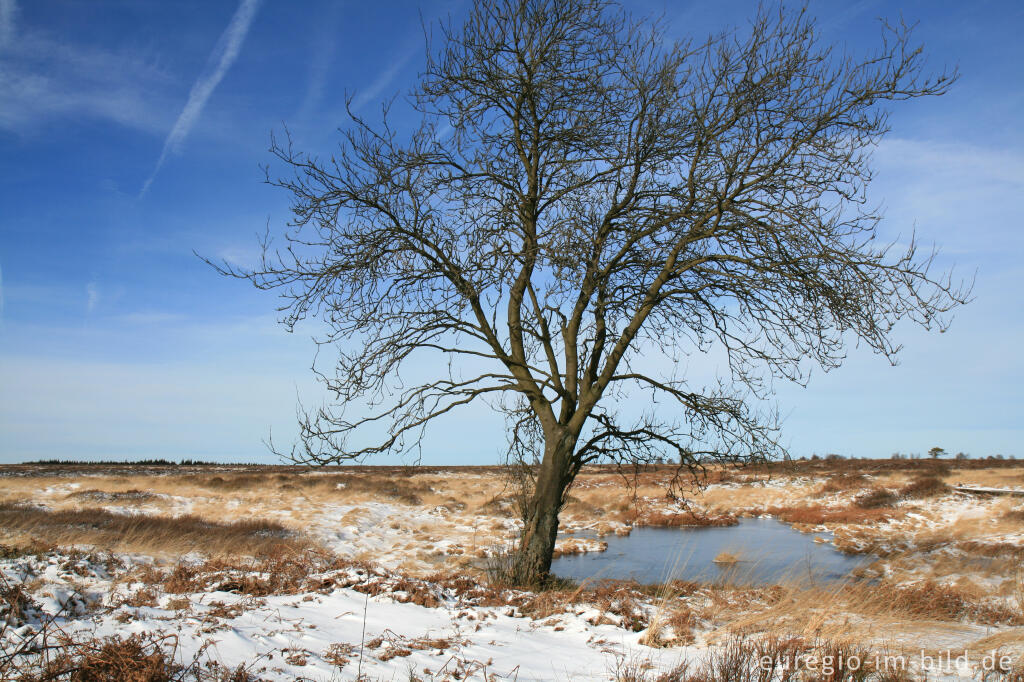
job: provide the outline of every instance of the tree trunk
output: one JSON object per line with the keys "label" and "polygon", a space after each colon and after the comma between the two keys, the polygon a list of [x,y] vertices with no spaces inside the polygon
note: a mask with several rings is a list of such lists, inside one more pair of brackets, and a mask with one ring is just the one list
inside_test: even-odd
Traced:
{"label": "tree trunk", "polygon": [[569,464],[575,443],[563,437],[555,439],[554,445],[548,446],[536,477],[536,486],[529,506],[522,537],[514,560],[512,577],[515,582],[527,585],[536,585],[542,583],[549,577],[559,523],[558,517],[565,488],[571,482],[568,478]]}

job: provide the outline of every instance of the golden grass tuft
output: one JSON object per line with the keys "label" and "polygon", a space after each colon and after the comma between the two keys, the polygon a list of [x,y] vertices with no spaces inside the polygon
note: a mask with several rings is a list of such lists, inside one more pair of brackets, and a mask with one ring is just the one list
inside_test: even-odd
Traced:
{"label": "golden grass tuft", "polygon": [[712,559],[713,563],[725,565],[733,565],[738,563],[742,560],[739,554],[723,551],[722,551]]}

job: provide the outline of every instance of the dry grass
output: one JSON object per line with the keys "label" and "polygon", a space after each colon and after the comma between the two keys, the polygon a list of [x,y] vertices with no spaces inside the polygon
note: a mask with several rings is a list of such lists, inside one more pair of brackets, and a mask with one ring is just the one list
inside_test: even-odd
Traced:
{"label": "dry grass", "polygon": [[[590,529],[618,521],[642,525],[725,525],[741,515],[767,511],[792,524],[835,527],[837,543],[846,536],[910,551],[885,557],[890,577],[880,584],[825,586],[808,583],[759,588],[674,582],[657,587],[615,582],[566,586],[530,593],[477,583],[460,565],[475,549],[500,540],[517,512],[497,470],[353,469],[312,472],[294,469],[198,470],[164,475],[96,472],[87,479],[50,476],[0,480],[0,529],[38,540],[35,546],[0,547],[0,558],[72,543],[166,555],[198,550],[208,555],[206,562],[138,570],[124,604],[149,605],[163,593],[178,595],[163,608],[188,608],[188,594],[225,590],[256,600],[272,594],[316,593],[346,587],[371,594],[394,593],[403,601],[436,607],[441,589],[458,596],[459,604],[513,606],[518,614],[555,621],[584,604],[598,608],[593,620],[640,632],[644,644],[664,647],[693,642],[696,635],[723,646],[713,658],[692,661],[667,678],[640,660],[622,662],[622,680],[743,680],[735,667],[756,645],[783,660],[789,650],[822,654],[875,641],[879,632],[920,632],[922,638],[982,625],[1020,637],[1024,599],[1024,549],[1011,536],[1020,532],[1024,509],[1011,499],[965,501],[966,514],[950,514],[953,498],[934,501],[949,480],[997,486],[1022,484],[1021,465],[944,470],[941,463],[917,461],[878,464],[848,461],[794,463],[792,470],[770,468],[771,484],[762,486],[742,472],[713,471],[711,478],[727,485],[692,494],[693,514],[678,513],[664,491],[672,472],[667,466],[644,471],[629,483],[609,469],[587,469],[577,481],[562,519]],[[284,512],[290,528],[311,528],[314,522],[366,526],[370,501],[389,504],[381,527],[401,538],[397,548],[413,557],[425,543],[452,538],[466,547],[466,557],[444,557],[444,573],[421,579],[439,566],[418,564],[408,577],[376,575],[369,567],[318,550],[277,522],[232,523],[232,518],[270,518]],[[33,609],[30,592],[0,591],[0,619],[15,622]],[[352,649],[341,644],[333,650],[337,666],[352,672]],[[383,653],[401,656],[419,644],[403,640]],[[133,507],[148,513],[129,517],[96,507]],[[29,509],[13,502],[36,500],[51,510]],[[156,650],[144,646],[133,654],[142,661]],[[895,492],[909,501],[894,509]],[[93,642],[94,653],[113,643]],[[891,679],[874,670],[872,680]],[[826,679],[856,679],[844,673]],[[176,518],[185,507],[196,513]]]}
{"label": "dry grass", "polygon": [[846,640],[790,638],[769,635],[758,637],[736,637],[696,660],[681,660],[670,672],[658,673],[650,662],[640,657],[619,657],[611,676],[619,682],[909,682],[916,678],[911,672],[894,666],[890,670],[884,663],[884,654]]}
{"label": "dry grass", "polygon": [[684,513],[670,512],[666,513],[653,511],[649,511],[642,513],[636,514],[633,521],[633,525],[638,526],[669,527],[724,527],[737,525],[739,521],[735,516],[723,514],[719,515],[711,515],[699,513],[695,511],[683,512]]}
{"label": "dry grass", "polygon": [[830,476],[827,480],[821,487],[819,492],[823,494],[835,493],[861,489],[867,487],[869,483],[869,479],[865,474],[857,472],[844,472]]}
{"label": "dry grass", "polygon": [[781,507],[769,508],[767,512],[788,523],[810,525],[814,526],[828,524],[873,524],[883,522],[903,515],[899,510],[855,507],[843,508],[832,508],[821,505],[810,505],[798,507]]}
{"label": "dry grass", "polygon": [[876,597],[886,602],[893,611],[901,612],[913,617],[952,621],[968,620],[984,624],[1024,625],[1024,611],[1002,602],[993,602],[981,599],[970,591],[929,581],[905,586],[886,586],[878,588],[875,592]]}
{"label": "dry grass", "polygon": [[[690,606],[682,602],[681,597],[694,591],[694,584],[677,581],[669,581],[657,587],[654,596],[654,613],[648,620],[647,627],[639,643],[652,647],[678,646],[682,644],[691,644],[695,639],[694,631],[697,625],[697,617]],[[680,557],[669,573],[674,574],[680,566]]]}
{"label": "dry grass", "polygon": [[117,551],[140,551],[160,555],[181,555],[195,550],[214,555],[260,555],[302,545],[289,530],[274,522],[254,519],[229,523],[218,523],[191,515],[175,517],[138,514],[134,515],[116,514],[100,509],[47,510],[10,504],[0,504],[0,530],[24,532],[43,542],[58,545],[91,545]]}
{"label": "dry grass", "polygon": [[46,621],[40,634],[42,644],[26,650],[0,651],[0,679],[28,682],[217,682],[258,682],[259,678],[252,671],[254,664],[228,669],[212,658],[199,663],[206,655],[209,643],[201,647],[191,661],[179,663],[177,636],[149,633],[135,633],[125,637],[115,635],[103,638],[75,639],[54,625],[53,621]]}
{"label": "dry grass", "polygon": [[1012,579],[1012,588],[1014,600],[1017,604],[1020,613],[1024,614],[1024,567],[1018,566],[1015,574]]}
{"label": "dry grass", "polygon": [[1003,513],[1002,518],[1005,521],[1018,524],[1024,524],[1024,507],[1020,508],[1016,508],[1008,509]]}

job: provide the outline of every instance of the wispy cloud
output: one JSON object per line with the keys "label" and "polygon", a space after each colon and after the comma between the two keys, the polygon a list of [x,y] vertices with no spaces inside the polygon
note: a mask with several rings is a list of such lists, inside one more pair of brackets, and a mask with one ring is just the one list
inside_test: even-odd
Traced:
{"label": "wispy cloud", "polygon": [[1011,197],[1019,197],[1024,191],[1024,154],[1011,147],[997,148],[960,142],[951,143],[931,140],[887,139],[882,142],[875,154],[877,179],[871,190],[886,200],[886,223],[904,233],[916,223],[929,238],[937,240],[948,254],[967,251],[977,253],[1011,252],[1023,243],[1019,223],[1011,206]]}
{"label": "wispy cloud", "polygon": [[0,0],[0,49],[8,46],[12,44],[14,39],[15,21],[17,9],[15,0]]}
{"label": "wispy cloud", "polygon": [[23,134],[44,126],[55,117],[106,120],[149,132],[164,132],[168,121],[165,89],[171,78],[149,56],[136,50],[84,45],[61,35],[56,35],[27,26],[15,28],[17,8],[13,0],[0,0],[0,50],[3,56],[3,67],[0,71],[0,129]]}
{"label": "wispy cloud", "polygon": [[840,31],[845,27],[853,20],[866,12],[873,7],[878,6],[878,0],[861,0],[858,2],[851,3],[818,23],[821,30],[831,30]]}
{"label": "wispy cloud", "polygon": [[218,258],[236,267],[247,269],[256,267],[259,263],[261,253],[255,244],[236,245],[238,244],[222,248],[217,254]]}
{"label": "wispy cloud", "polygon": [[232,19],[219,40],[209,60],[207,69],[193,85],[185,106],[167,137],[160,156],[152,173],[143,185],[140,196],[146,193],[170,152],[176,151],[200,116],[207,101],[236,59],[248,32],[261,0],[242,0]]}
{"label": "wispy cloud", "polygon": [[338,18],[340,13],[341,3],[332,3],[328,8],[323,17],[318,17],[317,24],[314,35],[309,63],[309,78],[306,91],[295,117],[301,120],[315,113],[323,98],[324,93],[331,66],[334,60],[336,49],[336,39]]}
{"label": "wispy cloud", "polygon": [[396,60],[384,71],[364,90],[360,92],[352,99],[351,110],[356,111],[372,101],[377,100],[409,61],[415,53],[415,49],[408,49],[405,54]]}
{"label": "wispy cloud", "polygon": [[86,286],[86,309],[88,313],[92,313],[99,302],[100,298],[100,294],[98,286],[95,282],[89,282]]}
{"label": "wispy cloud", "polygon": [[0,325],[4,324],[3,323],[4,311],[4,295],[3,278],[2,267],[0,267]]}

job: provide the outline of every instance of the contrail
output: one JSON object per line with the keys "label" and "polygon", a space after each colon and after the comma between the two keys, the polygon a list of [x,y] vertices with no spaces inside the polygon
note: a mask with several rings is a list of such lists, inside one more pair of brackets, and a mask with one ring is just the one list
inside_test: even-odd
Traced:
{"label": "contrail", "polygon": [[13,44],[14,37],[15,17],[17,9],[15,0],[0,0],[0,48]]}
{"label": "contrail", "polygon": [[[232,65],[239,53],[261,0],[242,0],[238,8],[210,56],[207,71],[200,76],[192,87],[186,104],[166,139],[160,156],[152,173],[144,184],[140,192],[140,197],[145,195],[170,152],[176,151],[188,134],[200,115],[209,97]],[[209,65],[216,61],[216,66],[209,71]]]}
{"label": "contrail", "polygon": [[404,54],[392,63],[385,71],[381,72],[370,86],[364,91],[360,93],[353,99],[351,106],[354,112],[368,103],[378,98],[385,89],[391,83],[401,70],[409,61],[415,53],[415,50],[407,50]]}

